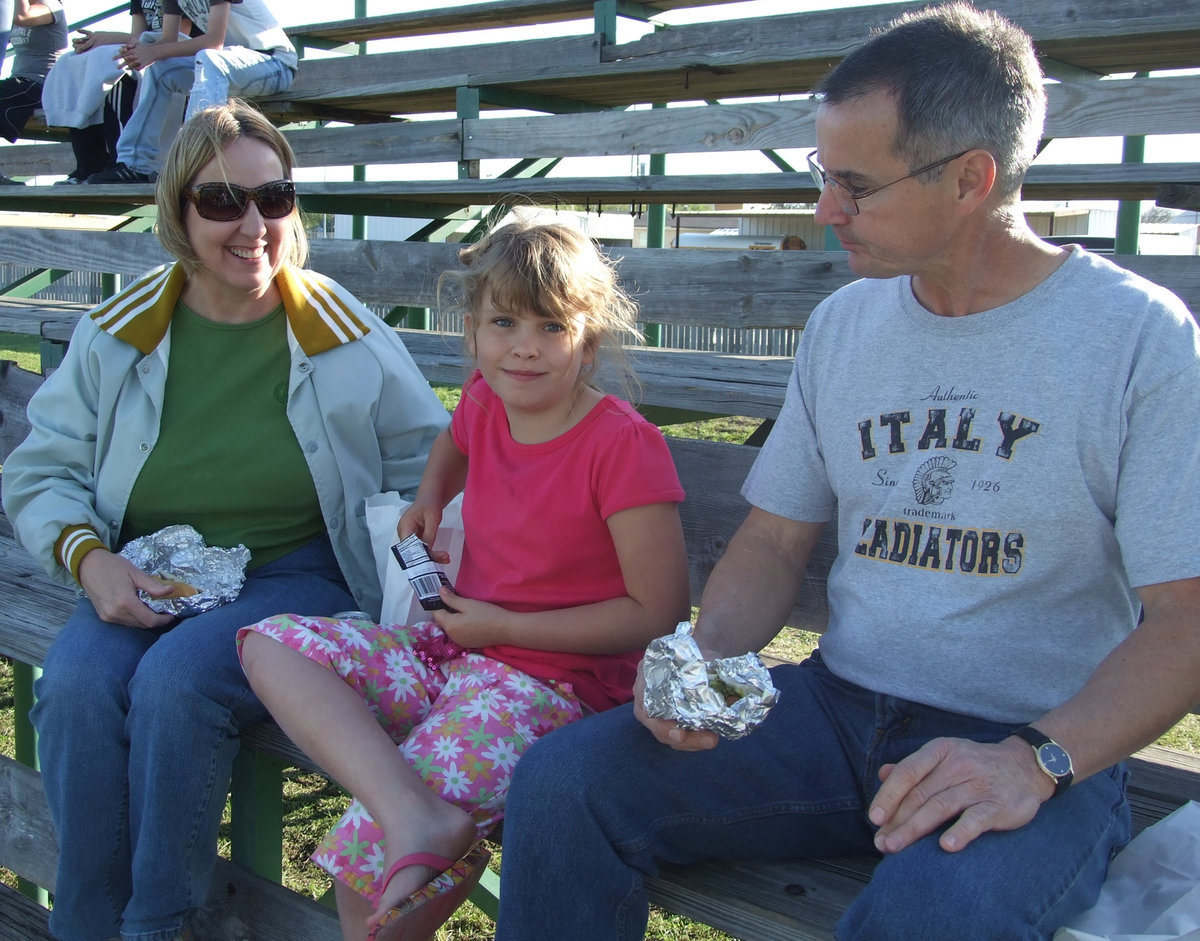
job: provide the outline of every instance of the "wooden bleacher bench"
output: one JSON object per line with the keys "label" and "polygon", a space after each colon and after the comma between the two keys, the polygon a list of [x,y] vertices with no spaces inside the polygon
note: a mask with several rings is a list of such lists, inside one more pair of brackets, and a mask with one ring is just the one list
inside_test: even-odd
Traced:
{"label": "wooden bleacher bench", "polygon": [[[489,0],[451,9],[415,11],[289,29],[303,43],[329,46],[498,26],[581,20],[576,35],[471,46],[304,60],[293,88],[261,105],[283,127],[299,159],[301,205],[309,212],[406,215],[466,223],[507,199],[635,212],[651,204],[812,202],[817,196],[801,155],[815,146],[813,101],[800,96],[850,47],[914,2],[669,27],[623,43],[611,31],[614,17],[722,4],[729,0]],[[1200,75],[1097,80],[1102,74],[1200,66],[1200,22],[1191,3],[1109,0],[1103,16],[1079,17],[1075,0],[990,0],[1033,35],[1053,83],[1046,132],[1048,139],[1196,133],[1200,104]],[[852,278],[841,251],[699,252],[631,248],[615,250],[621,275],[651,323],[723,328],[799,328],[819,301]],[[836,918],[870,875],[870,858],[774,864],[713,863],[664,874],[649,885],[656,904],[749,941],[831,938]],[[243,790],[278,791],[264,765],[312,766],[271,723],[248,728],[234,795],[234,861],[223,861],[214,881],[212,905],[257,940],[339,939],[334,912],[254,874],[271,870],[240,838],[260,836],[278,866],[278,818],[244,801]],[[791,358],[640,348],[633,355],[648,413],[662,424],[708,414],[775,418],[787,383]],[[738,492],[755,447],[671,438],[671,446],[688,496],[683,511],[694,599],[747,507]],[[341,282],[367,304],[433,308],[437,276],[453,263],[456,245],[317,238],[310,265]],[[0,263],[133,277],[167,258],[149,233],[23,226],[0,224]],[[74,600],[13,543],[8,522],[0,515],[0,656],[38,665]],[[1023,192],[1027,199],[1172,199],[1171,206],[1200,198],[1200,162],[1053,165],[1034,163]],[[54,888],[54,843],[37,773],[7,758],[0,761],[0,864],[38,886]],[[798,152],[793,172],[763,172],[543,177],[528,163],[602,155],[777,153]],[[1200,794],[1200,758],[1151,747],[1134,759],[1131,795],[1138,830]],[[0,210],[53,214],[143,212],[154,196],[150,185],[0,188]],[[0,297],[0,330],[65,343],[84,308],[80,304]],[[465,375],[458,335],[403,329],[404,340],[430,382],[457,385]],[[1117,262],[1172,289],[1200,312],[1200,265],[1196,258],[1126,255]],[[68,145],[53,142],[0,147],[0,167],[18,177],[65,175],[74,166]],[[6,366],[0,372],[0,461],[23,437],[23,406],[40,378]],[[39,941],[46,936],[44,908],[0,887],[0,941]],[[792,622],[819,631],[825,618],[823,578],[831,558],[828,540]],[[303,170],[351,165],[398,166],[398,181],[315,182]],[[448,164],[444,180],[409,179],[405,164]],[[512,161],[513,175],[481,175],[483,161]],[[695,106],[646,109],[633,106],[667,102]],[[330,120],[347,126],[298,126],[293,123]]]}
{"label": "wooden bleacher bench", "polygon": [[[663,907],[746,939],[830,939],[836,918],[868,878],[874,861],[865,858],[758,864],[716,862],[665,873],[650,883],[651,899]],[[747,508],[737,492],[756,451],[755,447],[671,438],[670,442],[688,497],[682,508],[696,599],[705,578]],[[38,665],[73,603],[73,593],[52,583],[27,554],[13,545],[6,519],[0,521],[0,656]],[[230,863],[223,863],[214,883],[213,906],[251,927],[254,938],[337,938],[336,921],[330,911]],[[6,758],[0,763],[9,792],[0,830],[0,863],[41,885],[53,888],[53,843],[36,773]],[[1132,793],[1137,828],[1144,827],[1188,799],[1200,799],[1200,758],[1151,747],[1135,758]],[[705,378],[709,389],[690,405],[707,411],[723,398],[736,397],[749,413],[772,418],[782,401],[788,361],[780,356],[777,380],[762,385],[753,403],[742,388],[742,372],[756,385],[755,372],[765,364],[760,358],[691,353],[698,364],[706,358],[715,366]],[[68,335],[82,306],[13,301],[0,304],[0,327],[52,339]],[[23,437],[23,404],[41,379],[9,364],[0,376],[0,458]],[[408,330],[402,332],[430,381],[458,381],[465,369],[457,344],[438,334],[427,337]],[[243,737],[245,748],[285,764],[314,769],[271,723],[249,728]],[[823,580],[832,550],[827,544],[824,556],[815,561],[804,606],[795,612],[792,623],[819,630],[824,620]],[[661,408],[681,405],[666,374],[647,383],[648,400]],[[634,270],[662,251],[629,251],[629,265]],[[367,295],[373,292],[369,273],[359,283],[343,274],[347,284]],[[431,259],[442,258],[446,246],[422,246]],[[393,283],[404,282],[405,269],[390,269]],[[789,274],[794,278],[805,267],[797,257]],[[0,238],[0,257],[13,253]],[[36,909],[20,903],[17,910],[37,915]],[[122,241],[151,238],[121,234]],[[338,268],[332,255],[323,267]],[[643,351],[669,357],[672,351]],[[729,251],[730,260],[748,257]],[[284,934],[269,933],[286,926]]]}

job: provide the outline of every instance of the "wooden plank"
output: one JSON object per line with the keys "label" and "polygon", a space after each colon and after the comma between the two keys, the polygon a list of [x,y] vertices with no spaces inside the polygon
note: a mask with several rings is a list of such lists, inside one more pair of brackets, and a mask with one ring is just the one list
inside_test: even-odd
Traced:
{"label": "wooden plank", "polygon": [[[769,252],[722,250],[700,252],[669,249],[612,248],[623,286],[639,301],[643,320],[650,322],[728,327],[801,327],[815,306],[831,292],[855,279],[844,252]],[[310,265],[342,283],[366,303],[435,307],[438,275],[455,264],[457,245],[376,240],[318,239],[313,241]],[[168,257],[152,234],[0,227],[0,261],[36,266],[51,263],[73,270],[92,270],[137,275]],[[1200,312],[1200,266],[1192,256],[1115,256],[1115,262],[1175,291],[1194,312]],[[59,338],[70,329],[69,306],[39,301],[0,303],[0,324],[6,313],[17,319],[24,308],[53,315],[41,335]],[[442,339],[445,350],[424,347],[431,361],[458,353],[458,341]],[[437,382],[458,381],[445,370],[457,367],[438,365]],[[11,319],[6,329],[38,333],[32,325],[21,327]],[[664,359],[663,377],[671,372]]]}
{"label": "wooden plank", "polygon": [[1158,746],[1149,746],[1130,759],[1131,777],[1131,791],[1176,805],[1180,805],[1192,801],[1200,802],[1200,756],[1175,749]]}
{"label": "wooden plank", "polygon": [[[764,252],[733,250],[687,251],[670,249],[612,248],[623,286],[638,300],[645,322],[728,327],[799,327],[822,299],[854,278],[844,252]],[[458,245],[376,240],[318,239],[313,241],[310,266],[339,281],[366,303],[437,307],[436,284],[441,272],[454,266]],[[154,236],[148,233],[104,232],[0,227],[0,261],[37,266],[50,262],[63,268],[137,275],[169,258]],[[1200,312],[1200,266],[1192,256],[1115,256],[1115,262],[1175,291],[1194,312]],[[0,323],[12,331],[60,338],[72,328],[72,305],[38,301],[0,303]],[[458,354],[458,341],[442,339],[443,351],[424,345],[430,359]],[[43,329],[18,323],[26,310],[48,321]],[[455,381],[444,364],[438,367],[437,381]],[[739,376],[736,357],[725,355],[733,377]],[[664,359],[663,377],[671,372]],[[713,362],[722,362],[721,354],[713,354]]]}
{"label": "wooden plank", "polygon": [[[848,269],[845,252],[769,252],[730,250],[695,252],[667,249],[620,248],[610,251],[617,259],[623,286],[639,301],[643,319],[654,322],[736,327],[799,327],[820,300],[855,277]],[[454,265],[459,245],[377,240],[315,239],[309,265],[342,283],[365,303],[436,307],[436,281],[442,272]],[[101,232],[0,227],[0,261],[36,266],[48,263],[68,269],[138,275],[169,259],[154,235],[147,233]],[[14,312],[22,305],[15,303],[7,308]]]}
{"label": "wooden plank", "polygon": [[[289,27],[285,30],[289,35],[302,41],[309,38],[333,42],[348,43],[427,34],[435,35],[485,29],[554,23],[579,19],[592,20],[595,0],[490,0],[446,9],[430,9],[365,18]],[[695,8],[729,3],[734,0],[631,0],[623,5],[628,10],[640,5],[648,16],[676,9]]]}
{"label": "wooden plank", "polygon": [[[463,159],[531,158],[664,153],[724,153],[757,149],[814,148],[816,103],[804,100],[646,110],[459,120],[403,121],[347,127],[291,130],[285,132],[301,167],[453,162]],[[1048,86],[1049,104],[1046,137],[1092,137],[1192,133],[1200,106],[1200,79],[1191,76],[1102,82],[1065,82]],[[5,149],[5,171],[23,176],[65,174],[75,165],[68,145],[20,144]]]}
{"label": "wooden plank", "polygon": [[1197,132],[1200,112],[1200,76],[1096,81],[1072,81],[1050,84],[1046,87],[1048,102],[1045,136],[1052,138],[1098,137],[1146,135],[1192,134]]}
{"label": "wooden plank", "polygon": [[[153,234],[116,231],[99,232],[71,229],[0,227],[0,260],[38,267],[46,266],[76,271],[95,271],[137,276],[171,259]],[[38,187],[38,191],[73,189],[102,189],[102,187]]]}
{"label": "wooden plank", "polygon": [[[75,596],[71,589],[55,584],[26,550],[17,546],[9,535],[0,537],[0,585],[3,607],[0,611],[0,655],[24,663],[40,666],[55,636],[74,608]],[[8,520],[0,516],[7,528]]]}
{"label": "wooden plank", "polygon": [[41,384],[42,377],[20,367],[8,360],[0,360],[0,465],[16,445],[23,441],[30,429],[26,414],[26,408],[31,396]]}
{"label": "wooden plank", "polygon": [[[359,182],[300,182],[297,188],[306,211],[435,218],[472,206],[488,207],[505,203],[555,206],[577,204],[596,209],[639,211],[652,204],[671,206],[690,203],[813,203],[819,195],[810,175],[806,172],[782,172],[609,177],[560,177],[512,180],[508,178]],[[1033,165],[1021,193],[1026,200],[1103,199],[1153,200],[1163,184],[1193,184],[1200,176],[1200,163],[1117,163],[1093,165]],[[9,211],[120,214],[153,202],[154,190],[148,183],[75,187],[4,187],[0,192],[0,209]]]}
{"label": "wooden plank", "polygon": [[20,143],[3,146],[3,158],[5,174],[10,176],[29,177],[40,175],[66,175],[74,169],[75,163],[73,152],[69,144]]}
{"label": "wooden plank", "polygon": [[[992,0],[986,5],[1021,26],[1032,37],[1039,54],[1087,71],[1104,74],[1194,67],[1200,64],[1200,20],[1195,0],[1108,0],[1100,7],[1091,6],[1083,17],[1075,0]],[[764,64],[772,60],[793,63],[808,75],[799,88],[786,87],[779,91],[808,90],[829,68],[898,15],[927,6],[924,0],[742,19],[680,27],[650,33],[634,41],[606,48],[604,60],[658,58],[665,64],[674,55],[711,67],[732,67],[738,64]]]}
{"label": "wooden plank", "polygon": [[284,134],[294,151],[298,167],[330,167],[334,166],[453,162],[461,158],[461,122],[457,120],[413,121],[343,127],[323,127],[315,129],[285,130]]}
{"label": "wooden plank", "polygon": [[47,911],[37,903],[5,885],[0,885],[0,941],[54,941],[48,930]]}
{"label": "wooden plank", "polygon": [[1156,204],[1163,207],[1194,211],[1200,211],[1200,180],[1190,183],[1166,184],[1159,186],[1155,199]]}
{"label": "wooden plank", "polygon": [[470,119],[463,122],[463,156],[468,159],[593,156],[660,153],[724,153],[755,149],[810,148],[815,146],[814,120],[816,104],[809,100],[753,104],[711,105],[650,110],[603,112],[574,115],[526,116]]}
{"label": "wooden plank", "polygon": [[[588,48],[588,37],[565,37],[435,50],[422,50],[307,62],[290,90],[269,100],[297,110],[331,104],[352,111],[410,113],[453,110],[456,87],[497,88],[528,95],[545,95],[598,107],[620,107],[639,102],[691,101],[754,95],[769,96],[810,91],[833,64],[898,13],[922,4],[905,3],[691,24],[654,32],[633,42]],[[1193,0],[1108,0],[1103,11],[1081,18],[1067,0],[1005,0],[992,4],[1031,32],[1042,54],[1078,68],[1100,73],[1200,66],[1200,23]]]}
{"label": "wooden plank", "polygon": [[52,890],[55,884],[57,852],[53,826],[37,772],[5,756],[0,756],[0,793],[7,797],[0,802],[0,860],[5,868],[38,885]]}
{"label": "wooden plank", "polygon": [[867,883],[875,861],[869,857],[852,857],[823,860],[799,860],[776,863],[717,861],[676,869],[666,869],[645,882],[650,900],[665,909],[712,926],[737,938],[753,937],[757,941],[831,941],[836,920]]}
{"label": "wooden plank", "polygon": [[[284,92],[259,101],[268,112],[276,102],[312,108],[314,116],[321,116],[321,109],[331,107],[348,112],[391,113],[455,112],[456,88],[489,83],[471,80],[482,61],[497,74],[528,73],[531,66],[544,80],[540,93],[549,94],[553,75],[577,71],[583,63],[599,63],[600,43],[598,37],[590,35],[581,37],[562,37],[446,48],[421,49],[305,61],[292,85]],[[586,96],[577,100],[591,102]]]}
{"label": "wooden plank", "polygon": [[[199,917],[205,921],[206,937],[252,937],[259,941],[292,941],[299,937],[311,941],[339,941],[341,934],[336,912],[278,884],[254,875],[222,858],[217,860],[206,906]],[[53,828],[38,772],[0,755],[0,793],[7,796],[0,804],[0,857],[5,867],[52,891],[56,880],[57,851]]]}
{"label": "wooden plank", "polygon": [[[636,399],[638,405],[761,418],[775,418],[782,404],[792,363],[791,356],[749,357],[726,354],[645,348],[633,348],[626,351],[638,383]],[[469,373],[472,363],[463,355],[461,335],[420,331],[400,330],[401,336],[425,377],[437,385],[460,385]],[[619,379],[607,363],[600,370],[597,383],[604,389],[620,390]]]}

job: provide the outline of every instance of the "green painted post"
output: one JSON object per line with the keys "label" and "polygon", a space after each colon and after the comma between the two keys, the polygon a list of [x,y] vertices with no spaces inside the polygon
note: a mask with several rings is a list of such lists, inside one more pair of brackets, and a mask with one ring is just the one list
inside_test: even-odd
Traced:
{"label": "green painted post", "polygon": [[[14,756],[17,761],[33,768],[38,768],[36,731],[27,717],[34,702],[33,685],[40,673],[40,668],[13,660],[14,716]],[[49,903],[48,891],[23,879],[18,879],[18,887],[23,895],[45,906]]]}
{"label": "green painted post", "polygon": [[597,0],[594,4],[594,32],[602,37],[602,44],[607,45],[616,44],[617,0]]}
{"label": "green painted post", "polygon": [[[647,248],[663,248],[666,244],[665,206],[659,202],[648,206],[647,213]],[[647,346],[658,347],[662,345],[662,325],[657,323],[648,323],[643,326]],[[666,154],[650,154],[649,161],[649,175],[654,176],[663,176],[666,172]],[[667,106],[662,103],[652,104],[652,109],[661,109]]]}
{"label": "green painted post", "polygon": [[263,877],[278,882],[282,880],[283,808],[283,766],[278,760],[249,749],[241,749],[235,758],[231,792],[231,857],[233,861]]}
{"label": "green painted post", "polygon": [[[1140,200],[1123,200],[1118,202],[1115,248],[1115,253],[1134,255],[1138,253],[1141,206]],[[1122,158],[1122,163],[1143,163],[1145,154],[1145,136],[1135,136],[1124,138]]]}
{"label": "green painted post", "polygon": [[[456,117],[461,121],[472,120],[480,118],[481,102],[481,97],[479,88],[460,86],[456,90]],[[468,159],[460,151],[460,159],[458,163],[458,179],[477,179],[480,174],[480,164],[478,159]]]}
{"label": "green painted post", "polygon": [[[354,214],[351,219],[351,239],[362,240],[367,237],[367,220],[365,216]],[[366,167],[361,165],[353,165],[352,170],[352,179],[356,182],[362,182],[366,180]],[[355,18],[361,19],[367,17],[366,0],[355,0]],[[366,42],[359,42],[356,47],[359,55],[367,54]]]}

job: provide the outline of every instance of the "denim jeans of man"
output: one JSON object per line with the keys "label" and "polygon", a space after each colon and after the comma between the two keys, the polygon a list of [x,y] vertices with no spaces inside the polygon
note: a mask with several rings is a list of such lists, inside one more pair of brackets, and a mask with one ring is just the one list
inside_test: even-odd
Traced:
{"label": "denim jeans of man", "polygon": [[[657,742],[623,706],[546,735],[516,765],[507,805],[497,941],[546,941],[563,938],[624,941],[643,938],[648,914],[642,879],[668,865],[711,859],[780,859],[873,853],[873,829],[866,817],[882,765],[900,760],[934,737],[951,736],[998,742],[1015,726],[990,723],[877,694],[837,679],[817,657],[772,671],[781,698],[763,725],[748,736],[700,753],[678,752]],[[1059,924],[1094,901],[1111,855],[1129,839],[1129,814],[1124,794],[1125,768],[1122,764],[1085,780],[1041,807],[1033,822],[1018,831],[985,834],[955,854],[940,849],[936,833],[881,861],[871,882],[840,920],[835,936],[843,941],[974,941],[1048,938]]]}
{"label": "denim jeans of man", "polygon": [[216,50],[202,50],[193,58],[168,58],[151,64],[142,73],[138,100],[133,113],[121,133],[117,150],[117,160],[137,172],[150,174],[158,170],[161,132],[171,110],[171,101],[173,93],[190,93],[185,120],[204,108],[225,103],[231,95],[252,98],[274,94],[289,88],[294,78],[294,71],[270,54],[235,46]]}
{"label": "denim jeans of man", "polygon": [[239,627],[281,612],[329,614],[356,607],[325,536],[249,573],[237,600],[180,622],[165,631],[142,630],[101,622],[87,599],[82,599],[47,655],[31,715],[38,732],[43,782],[58,838],[60,855],[50,929],[61,941],[103,941],[119,934],[126,941],[170,941],[179,934],[190,912],[204,904],[216,852],[217,834],[238,742],[238,729],[267,715],[241,671],[234,638]]}

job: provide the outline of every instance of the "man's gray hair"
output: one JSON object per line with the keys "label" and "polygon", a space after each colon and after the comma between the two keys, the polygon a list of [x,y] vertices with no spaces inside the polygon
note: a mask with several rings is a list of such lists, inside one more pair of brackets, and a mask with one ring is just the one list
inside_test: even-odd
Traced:
{"label": "man's gray hair", "polygon": [[882,89],[895,98],[899,126],[892,150],[913,169],[965,150],[978,148],[990,151],[998,166],[997,188],[1004,197],[1016,199],[1026,172],[1036,155],[1045,120],[1046,103],[1042,73],[1029,35],[993,11],[980,11],[966,3],[956,2],[905,14],[847,56],[822,82],[816,91],[823,102],[836,105]]}

